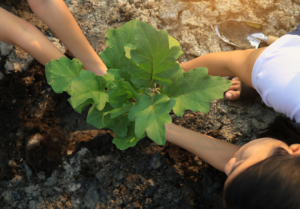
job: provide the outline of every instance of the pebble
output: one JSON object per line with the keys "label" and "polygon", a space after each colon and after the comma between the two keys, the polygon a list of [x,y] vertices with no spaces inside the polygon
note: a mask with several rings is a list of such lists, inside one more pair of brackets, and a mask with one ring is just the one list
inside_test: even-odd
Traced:
{"label": "pebble", "polygon": [[88,156],[90,152],[87,148],[83,147],[85,148],[81,148],[77,153],[77,154],[79,158],[83,158],[88,157]]}
{"label": "pebble", "polygon": [[13,47],[13,45],[5,43],[5,42],[0,41],[0,55],[6,56],[12,51]]}
{"label": "pebble", "polygon": [[45,175],[40,173],[37,173],[37,177],[41,180],[45,180]]}
{"label": "pebble", "polygon": [[27,165],[28,164],[24,162],[24,166],[26,171],[27,176],[30,177],[32,176],[32,172],[31,168]]}
{"label": "pebble", "polygon": [[68,191],[73,192],[74,192],[81,188],[81,183],[75,183],[73,182],[68,185],[67,186]]}
{"label": "pebble", "polygon": [[158,152],[153,155],[152,156],[149,162],[151,168],[153,169],[157,169],[163,164],[160,162],[161,156],[162,155]]}
{"label": "pebble", "polygon": [[0,80],[4,79],[5,77],[3,73],[1,71],[0,73]]}
{"label": "pebble", "polygon": [[90,184],[89,189],[86,194],[84,198],[85,202],[85,206],[89,208],[97,208],[98,205],[100,205],[99,195],[95,186]]}
{"label": "pebble", "polygon": [[2,193],[2,195],[7,202],[16,201],[20,200],[21,198],[21,194],[19,190],[18,191],[10,190],[8,191],[6,191]]}
{"label": "pebble", "polygon": [[103,168],[99,170],[95,175],[96,177],[103,186],[107,186],[111,184],[110,174],[110,170],[107,168]]}
{"label": "pebble", "polygon": [[34,197],[38,196],[39,185],[38,184],[36,185],[31,185],[27,187],[25,187],[25,192],[30,196],[36,196]]}
{"label": "pebble", "polygon": [[108,155],[106,156],[102,155],[104,156],[98,156],[96,157],[96,161],[99,163],[105,163],[111,160],[112,158],[112,157]]}
{"label": "pebble", "polygon": [[29,208],[32,209],[36,209],[36,202],[34,200],[30,200],[32,201],[29,201]]}
{"label": "pebble", "polygon": [[22,176],[16,175],[11,181],[12,185],[17,186],[22,180],[23,179]]}
{"label": "pebble", "polygon": [[53,176],[49,177],[45,183],[45,186],[54,187],[52,186],[56,185],[57,181],[58,181],[57,177],[52,175]]}
{"label": "pebble", "polygon": [[56,192],[61,193],[64,191],[60,188],[56,186],[53,187],[53,188]]}

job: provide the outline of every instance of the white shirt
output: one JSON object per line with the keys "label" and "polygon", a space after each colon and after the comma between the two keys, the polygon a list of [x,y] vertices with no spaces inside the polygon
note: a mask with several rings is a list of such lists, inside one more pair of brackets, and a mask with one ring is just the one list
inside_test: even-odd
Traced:
{"label": "white shirt", "polygon": [[295,119],[297,123],[300,123],[300,36],[294,35],[284,35],[264,50],[257,59],[254,65],[252,73],[252,82],[253,86],[261,96],[264,102],[268,106],[273,107],[275,111],[282,113],[292,119]]}

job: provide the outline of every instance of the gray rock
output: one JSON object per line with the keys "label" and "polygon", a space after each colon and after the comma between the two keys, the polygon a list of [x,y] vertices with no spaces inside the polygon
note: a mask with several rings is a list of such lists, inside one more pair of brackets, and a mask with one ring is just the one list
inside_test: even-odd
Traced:
{"label": "gray rock", "polygon": [[25,168],[27,177],[31,177],[32,175],[32,171],[30,167],[29,167],[25,161],[23,163]]}
{"label": "gray rock", "polygon": [[71,200],[72,208],[76,209],[80,209],[80,205],[82,201],[80,197],[75,196],[71,196]]}
{"label": "gray rock", "polygon": [[98,156],[96,157],[96,161],[99,163],[103,163],[104,164],[112,160],[113,159],[112,156],[106,155],[102,155],[104,156]]}
{"label": "gray rock", "polygon": [[45,175],[38,172],[36,175],[37,175],[37,177],[41,180],[45,180]]}
{"label": "gray rock", "polygon": [[23,71],[28,69],[29,65],[33,60],[33,57],[18,47],[16,47],[16,50],[9,54],[5,64],[4,66],[5,68],[5,74],[6,74]]}
{"label": "gray rock", "polygon": [[53,188],[56,192],[61,193],[63,193],[63,190],[60,188],[56,186],[53,187]]}
{"label": "gray rock", "polygon": [[94,185],[90,185],[88,190],[84,198],[85,206],[89,208],[95,208],[100,207],[100,202],[99,195],[97,191],[95,186]]}
{"label": "gray rock", "polygon": [[81,183],[73,182],[69,182],[71,183],[67,184],[67,190],[70,192],[74,192],[80,189],[81,187]]}
{"label": "gray rock", "polygon": [[30,201],[29,202],[29,208],[32,209],[36,209],[36,201],[32,200]]}
{"label": "gray rock", "polygon": [[115,204],[118,206],[122,205],[123,203],[123,202],[122,198],[116,198]]}
{"label": "gray rock", "polygon": [[107,186],[111,184],[110,171],[108,168],[104,168],[100,169],[96,174],[96,177],[103,186]]}
{"label": "gray rock", "polygon": [[129,191],[133,191],[137,184],[138,185],[140,181],[139,175],[135,174],[136,175],[129,175],[126,180],[126,185]]}
{"label": "gray rock", "polygon": [[148,197],[150,197],[158,186],[152,179],[150,179],[146,181],[147,188],[145,192],[145,196]]}
{"label": "gray rock", "polygon": [[170,167],[165,170],[167,171],[165,171],[167,176],[170,181],[174,182],[178,182],[183,178],[184,174],[184,173],[181,167],[175,164],[176,165],[170,166]]}
{"label": "gray rock", "polygon": [[22,176],[16,175],[11,181],[12,185],[16,186],[21,183],[23,179]]}
{"label": "gray rock", "polygon": [[10,190],[8,191],[4,191],[6,192],[2,193],[2,195],[7,202],[19,201],[21,198],[21,192],[19,190],[15,191],[14,190]]}
{"label": "gray rock", "polygon": [[77,153],[79,159],[82,158],[88,157],[88,156],[90,153],[90,151],[86,148],[81,148]]}
{"label": "gray rock", "polygon": [[152,169],[158,169],[162,164],[160,161],[161,157],[161,153],[159,152],[158,152],[153,155],[152,156],[150,159],[149,164]]}
{"label": "gray rock", "polygon": [[121,180],[124,179],[124,175],[122,173],[118,173],[120,174],[117,174],[116,178],[117,180]]}
{"label": "gray rock", "polygon": [[56,184],[58,180],[58,178],[57,177],[52,175],[53,176],[49,177],[45,183],[45,186],[53,187],[55,184],[56,186]]}
{"label": "gray rock", "polygon": [[13,45],[5,43],[5,42],[0,41],[0,55],[5,56],[6,56],[11,53],[13,49]]}
{"label": "gray rock", "polygon": [[[5,78],[4,74],[0,71],[0,80],[4,79]],[[1,58],[0,60],[1,62]]]}
{"label": "gray rock", "polygon": [[25,192],[30,196],[37,197],[39,193],[39,185],[37,184],[35,185],[31,185],[27,187],[25,187]]}

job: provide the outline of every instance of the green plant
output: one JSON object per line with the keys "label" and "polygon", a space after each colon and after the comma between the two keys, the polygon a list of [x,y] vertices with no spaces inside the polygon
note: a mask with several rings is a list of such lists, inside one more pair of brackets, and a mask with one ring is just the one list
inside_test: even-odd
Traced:
{"label": "green plant", "polygon": [[105,34],[107,47],[105,51],[98,53],[108,68],[107,74],[103,76],[98,76],[91,72],[83,70],[82,63],[77,59],[70,60],[63,57],[58,60],[52,60],[46,64],[46,76],[48,82],[56,93],[61,93],[65,91],[71,96],[68,101],[77,112],[81,113],[87,106],[92,105],[87,116],[87,122],[100,129],[106,127],[112,129],[116,135],[113,142],[119,149],[123,150],[134,145],[147,134],[149,138],[161,145],[165,144],[165,124],[173,123],[169,113],[172,109],[177,116],[181,117],[186,109],[198,112],[208,113],[211,100],[222,98],[224,92],[230,87],[231,82],[215,76],[207,76],[207,68],[201,67],[185,73],[176,61],[182,54],[179,42],[167,34],[164,30],[158,31],[150,25],[137,20],[133,20],[116,29],[111,29]]}

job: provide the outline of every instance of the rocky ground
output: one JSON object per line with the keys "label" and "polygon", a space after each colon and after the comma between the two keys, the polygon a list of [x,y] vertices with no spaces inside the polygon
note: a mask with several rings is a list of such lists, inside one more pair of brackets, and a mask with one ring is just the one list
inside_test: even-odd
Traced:
{"label": "rocky ground", "polygon": [[[120,152],[112,143],[112,134],[110,130],[97,130],[85,122],[86,112],[78,115],[68,104],[66,94],[55,94],[47,84],[44,73],[44,68],[20,48],[0,42],[0,207],[4,209],[21,208],[40,209],[77,208],[81,209],[94,208],[196,208],[207,209],[216,207],[220,204],[225,175],[211,167],[196,156],[168,142],[165,146],[159,146],[146,138],[140,141],[135,147]],[[255,21],[263,24],[263,32],[268,35],[280,36],[295,29],[300,20],[300,0],[294,0],[190,0],[64,0],[94,49],[98,52],[105,49],[105,34],[108,29],[120,26],[129,20],[136,19],[145,21],[160,30],[164,29],[180,42],[184,54],[180,59],[180,63],[211,52],[227,51],[239,49],[221,41],[210,26],[227,19],[238,19]],[[173,122],[193,130],[241,145],[255,138],[258,132],[266,127],[278,114],[258,101],[250,103],[220,99],[212,102],[210,112],[205,114],[188,111],[181,119],[173,116]],[[46,25],[41,22],[30,10],[26,2],[22,0],[1,1],[0,6],[37,26],[63,53],[67,50]]]}

